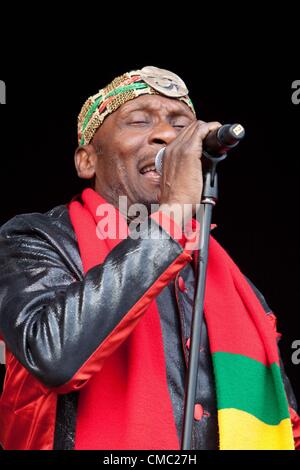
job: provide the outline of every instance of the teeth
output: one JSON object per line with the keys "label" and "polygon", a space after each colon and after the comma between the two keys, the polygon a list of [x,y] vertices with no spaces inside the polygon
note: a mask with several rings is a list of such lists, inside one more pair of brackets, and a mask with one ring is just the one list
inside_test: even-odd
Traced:
{"label": "teeth", "polygon": [[154,171],[156,170],[154,164],[153,166],[144,168],[145,169],[142,169],[141,173],[144,174],[147,172]]}

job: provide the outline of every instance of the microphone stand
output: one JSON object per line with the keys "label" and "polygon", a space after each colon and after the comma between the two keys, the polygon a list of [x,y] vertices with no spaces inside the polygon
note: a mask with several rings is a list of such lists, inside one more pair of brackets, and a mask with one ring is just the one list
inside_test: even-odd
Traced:
{"label": "microphone stand", "polygon": [[200,241],[198,261],[198,272],[196,278],[196,285],[191,329],[188,371],[188,377],[186,383],[182,438],[181,445],[181,450],[191,450],[192,432],[193,428],[195,399],[197,383],[197,378],[203,319],[203,312],[207,269],[210,229],[213,209],[216,204],[218,196],[218,177],[216,172],[217,164],[227,157],[227,153],[214,157],[206,152],[202,152],[206,159],[207,168],[204,174],[204,182],[202,198],[200,209]]}

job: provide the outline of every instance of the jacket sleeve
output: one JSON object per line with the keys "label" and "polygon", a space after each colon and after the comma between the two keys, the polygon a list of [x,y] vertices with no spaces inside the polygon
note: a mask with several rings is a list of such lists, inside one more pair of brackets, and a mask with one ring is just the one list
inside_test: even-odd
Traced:
{"label": "jacket sleeve", "polygon": [[3,226],[0,232],[0,334],[4,339],[8,348],[25,368],[48,388],[55,388],[58,393],[66,393],[81,388],[96,370],[100,370],[105,359],[115,351],[130,334],[152,301],[177,273],[191,258],[179,242],[168,236],[162,226],[155,222],[145,223],[141,230],[144,235],[137,240],[130,238],[125,239],[109,254],[104,263],[89,270],[82,279],[78,280],[61,255],[60,249],[50,242],[46,235],[36,231],[25,216],[19,216]]}

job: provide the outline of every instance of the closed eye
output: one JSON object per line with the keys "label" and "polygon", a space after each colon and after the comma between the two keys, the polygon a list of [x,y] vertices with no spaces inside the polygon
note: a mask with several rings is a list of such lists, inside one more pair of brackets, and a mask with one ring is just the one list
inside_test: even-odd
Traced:
{"label": "closed eye", "polygon": [[183,117],[179,117],[181,118],[173,119],[170,122],[173,127],[179,129],[183,129],[187,127],[191,122],[191,120],[187,118]]}
{"label": "closed eye", "polygon": [[187,126],[188,125],[178,124],[173,124],[173,128],[177,130],[181,130],[186,128]]}
{"label": "closed eye", "polygon": [[147,127],[149,126],[149,122],[147,121],[132,121],[128,123],[129,125],[129,126],[133,127],[142,128]]}
{"label": "closed eye", "polygon": [[141,124],[148,123],[148,121],[142,120],[134,120],[136,121],[131,121],[130,124]]}

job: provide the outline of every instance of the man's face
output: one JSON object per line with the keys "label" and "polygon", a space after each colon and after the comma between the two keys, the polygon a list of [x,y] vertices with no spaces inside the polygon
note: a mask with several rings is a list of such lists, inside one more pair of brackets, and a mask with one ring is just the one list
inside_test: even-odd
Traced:
{"label": "man's face", "polygon": [[92,142],[93,147],[97,150],[97,158],[95,164],[95,190],[110,203],[116,206],[118,205],[118,197],[126,195],[128,199],[128,206],[134,203],[144,203],[148,208],[151,203],[158,203],[160,196],[160,177],[155,171],[154,160],[159,149],[166,146],[176,138],[180,131],[196,119],[186,104],[176,99],[172,99],[158,95],[145,95],[125,103],[109,116],[105,120],[96,133]]}

